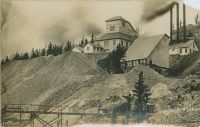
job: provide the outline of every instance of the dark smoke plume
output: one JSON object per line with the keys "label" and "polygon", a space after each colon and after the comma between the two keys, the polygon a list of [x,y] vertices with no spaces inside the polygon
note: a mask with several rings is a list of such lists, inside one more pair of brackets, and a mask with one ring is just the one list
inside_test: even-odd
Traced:
{"label": "dark smoke plume", "polygon": [[148,0],[145,2],[144,9],[142,17],[142,21],[147,22],[154,20],[154,19],[167,13],[172,8],[177,4],[178,4],[178,2],[169,0]]}
{"label": "dark smoke plume", "polygon": [[9,13],[12,6],[13,5],[9,2],[11,1],[5,0],[4,0],[0,2],[2,3],[0,5],[1,11],[1,19],[2,17],[1,22],[1,30],[3,27],[9,19]]}
{"label": "dark smoke plume", "polygon": [[66,17],[58,22],[49,27],[44,31],[43,38],[47,41],[53,41],[53,42],[62,44],[68,40],[76,40],[82,38],[83,35],[87,36],[91,36],[91,34],[98,35],[102,32],[101,28],[96,24],[89,19],[89,18],[94,15],[89,15],[89,13],[87,9],[81,6],[78,7],[72,10],[69,16],[70,17]]}

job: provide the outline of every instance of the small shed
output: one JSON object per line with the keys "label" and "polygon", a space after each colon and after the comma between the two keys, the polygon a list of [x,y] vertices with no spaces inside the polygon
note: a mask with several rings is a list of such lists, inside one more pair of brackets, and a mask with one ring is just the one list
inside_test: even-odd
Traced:
{"label": "small shed", "polygon": [[126,101],[119,101],[117,102],[116,102],[106,105],[99,109],[99,113],[108,114],[116,113],[123,114],[125,113],[126,109],[126,105],[127,105]]}

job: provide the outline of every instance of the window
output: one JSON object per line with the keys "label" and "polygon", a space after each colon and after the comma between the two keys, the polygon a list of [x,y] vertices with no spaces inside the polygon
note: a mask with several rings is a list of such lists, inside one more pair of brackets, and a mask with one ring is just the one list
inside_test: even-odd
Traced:
{"label": "window", "polygon": [[97,47],[98,52],[99,51],[99,47]]}
{"label": "window", "polygon": [[125,27],[125,23],[126,22],[122,21],[122,26]]}
{"label": "window", "polygon": [[116,45],[116,40],[113,40],[113,45]]}
{"label": "window", "polygon": [[190,53],[192,53],[192,49],[190,49]]}
{"label": "window", "polygon": [[132,62],[130,61],[128,61],[128,66],[132,66]]}
{"label": "window", "polygon": [[121,46],[123,46],[123,41],[121,41]]}
{"label": "window", "polygon": [[94,47],[94,50],[96,50],[96,47]]}
{"label": "window", "polygon": [[114,26],[110,26],[110,31],[115,31],[115,26],[113,25]]}
{"label": "window", "polygon": [[105,41],[104,44],[104,46],[108,46],[108,41]]}
{"label": "window", "polygon": [[126,47],[128,47],[128,42],[126,42]]}
{"label": "window", "polygon": [[182,49],[180,49],[180,53],[182,53]]}
{"label": "window", "polygon": [[187,49],[185,49],[185,53],[187,53]]}
{"label": "window", "polygon": [[87,50],[89,50],[89,47],[87,47]]}

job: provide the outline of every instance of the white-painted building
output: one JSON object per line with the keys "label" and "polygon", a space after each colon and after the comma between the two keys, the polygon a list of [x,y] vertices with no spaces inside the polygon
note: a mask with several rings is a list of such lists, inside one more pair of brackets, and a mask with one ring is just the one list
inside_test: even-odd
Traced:
{"label": "white-painted building", "polygon": [[190,41],[179,43],[178,43],[170,45],[169,50],[169,55],[187,55],[192,53],[198,51],[198,49],[196,43],[195,44],[194,40],[188,40]]}
{"label": "white-painted building", "polygon": [[72,50],[73,52],[82,53],[83,53],[83,48],[78,46],[75,46]]}
{"label": "white-painted building", "polygon": [[121,44],[120,45],[128,48],[135,40],[136,39],[138,35],[134,28],[132,27],[131,23],[122,17],[120,16],[116,16],[111,18],[107,20],[106,21],[106,33],[95,40],[95,44],[97,44],[104,48],[105,50],[105,52],[110,52],[117,48],[117,45]]}
{"label": "white-painted building", "polygon": [[83,49],[84,53],[89,53],[93,54],[104,53],[105,52],[103,47],[100,46],[96,44],[88,43]]}

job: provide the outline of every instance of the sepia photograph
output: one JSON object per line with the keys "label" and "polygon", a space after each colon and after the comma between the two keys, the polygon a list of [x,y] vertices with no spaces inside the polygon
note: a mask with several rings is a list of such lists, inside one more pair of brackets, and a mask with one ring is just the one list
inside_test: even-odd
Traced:
{"label": "sepia photograph", "polygon": [[1,100],[0,127],[200,127],[200,0],[0,0],[0,51],[1,67],[0,82]]}

